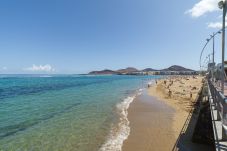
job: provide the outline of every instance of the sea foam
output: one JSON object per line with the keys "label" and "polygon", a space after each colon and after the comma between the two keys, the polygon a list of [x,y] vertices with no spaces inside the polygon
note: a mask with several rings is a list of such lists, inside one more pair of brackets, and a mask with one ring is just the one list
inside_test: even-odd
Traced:
{"label": "sea foam", "polygon": [[117,104],[117,108],[119,112],[120,116],[119,122],[117,126],[117,129],[116,127],[112,127],[109,135],[108,138],[105,143],[101,146],[100,151],[121,151],[122,149],[123,143],[128,137],[130,133],[130,129],[129,124],[130,123],[127,117],[128,115],[128,109],[130,105],[136,97],[136,96],[141,95],[142,91],[142,89],[140,89],[137,93],[136,95],[125,98],[122,102]]}

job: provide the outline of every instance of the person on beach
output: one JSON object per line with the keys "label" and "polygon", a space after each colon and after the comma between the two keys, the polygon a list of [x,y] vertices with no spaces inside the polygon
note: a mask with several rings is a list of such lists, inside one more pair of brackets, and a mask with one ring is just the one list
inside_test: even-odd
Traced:
{"label": "person on beach", "polygon": [[172,96],[172,92],[169,88],[168,94],[170,98]]}

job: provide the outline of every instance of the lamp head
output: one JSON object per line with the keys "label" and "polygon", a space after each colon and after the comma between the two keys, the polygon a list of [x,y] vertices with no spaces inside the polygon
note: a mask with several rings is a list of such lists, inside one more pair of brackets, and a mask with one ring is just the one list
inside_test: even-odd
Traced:
{"label": "lamp head", "polygon": [[224,1],[223,0],[218,3],[218,7],[221,9],[223,9],[224,5]]}

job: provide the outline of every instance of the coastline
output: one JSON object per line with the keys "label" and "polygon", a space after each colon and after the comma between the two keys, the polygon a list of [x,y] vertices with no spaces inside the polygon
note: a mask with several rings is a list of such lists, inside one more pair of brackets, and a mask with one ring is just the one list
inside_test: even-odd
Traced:
{"label": "coastline", "polygon": [[130,124],[131,132],[127,140],[125,140],[122,149],[124,151],[145,150],[143,151],[154,150],[171,150],[176,142],[190,110],[193,108],[193,105],[202,86],[202,81],[203,77],[185,76],[177,76],[175,77],[171,76],[166,78],[158,80],[157,83],[148,88],[145,93],[135,99],[131,104],[128,111],[129,112],[128,117]]}
{"label": "coastline", "polygon": [[128,110],[130,106],[135,100],[138,97],[142,94],[142,89],[139,89],[135,94],[127,97],[121,102],[116,105],[118,116],[119,120],[117,124],[112,127],[111,126],[110,132],[107,137],[107,140],[102,145],[100,149],[99,147],[99,151],[121,151],[124,141],[127,140],[128,136],[130,135],[130,131],[131,129],[129,125],[128,114]]}

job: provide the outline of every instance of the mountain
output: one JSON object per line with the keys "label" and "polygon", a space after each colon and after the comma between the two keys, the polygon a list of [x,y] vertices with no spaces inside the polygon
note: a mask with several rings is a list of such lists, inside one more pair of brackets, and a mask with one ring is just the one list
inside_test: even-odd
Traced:
{"label": "mountain", "polygon": [[107,69],[99,71],[93,71],[88,73],[91,74],[96,75],[99,74],[97,75],[106,74],[119,74],[117,72]]}
{"label": "mountain", "polygon": [[139,72],[139,70],[136,70],[138,69],[131,67],[127,67],[129,68],[121,69],[120,69],[116,71],[111,70],[107,69],[99,71],[93,71],[87,74],[91,74],[95,75],[100,74],[98,75],[103,74],[131,74],[137,72]]}
{"label": "mountain", "polygon": [[147,69],[143,69],[142,72],[157,71],[158,70],[151,68],[145,68]]}
{"label": "mountain", "polygon": [[171,67],[163,69],[160,71],[193,71],[195,70],[188,69],[178,65],[172,65],[174,66],[169,66]]}
{"label": "mountain", "polygon": [[[148,68],[141,70],[135,69],[137,68],[129,67],[124,69],[120,69],[115,71],[107,69],[99,71],[93,71],[88,74],[92,74],[95,75],[108,74],[112,74],[127,75],[127,74],[132,75],[136,75],[145,74],[141,72],[146,72],[159,71],[166,72],[168,75],[169,73],[167,72],[172,71],[181,72],[189,71],[194,72],[194,70],[188,69],[178,65],[174,65],[167,68],[161,70],[157,70],[152,68]],[[165,73],[161,73],[164,74],[165,74]]]}
{"label": "mountain", "polygon": [[126,74],[140,71],[138,70],[137,69],[132,67],[129,67],[125,69],[120,69],[115,72],[117,72],[121,74]]}

